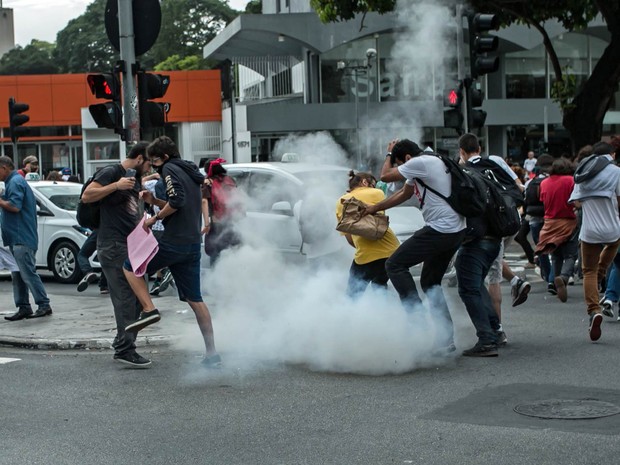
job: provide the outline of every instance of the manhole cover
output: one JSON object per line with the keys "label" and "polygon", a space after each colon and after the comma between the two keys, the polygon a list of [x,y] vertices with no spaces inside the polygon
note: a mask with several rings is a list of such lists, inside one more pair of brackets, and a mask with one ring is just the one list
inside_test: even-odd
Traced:
{"label": "manhole cover", "polygon": [[610,403],[591,399],[575,400],[550,399],[524,404],[520,404],[514,407],[514,411],[522,415],[547,419],[593,419],[615,415],[620,413],[620,407]]}

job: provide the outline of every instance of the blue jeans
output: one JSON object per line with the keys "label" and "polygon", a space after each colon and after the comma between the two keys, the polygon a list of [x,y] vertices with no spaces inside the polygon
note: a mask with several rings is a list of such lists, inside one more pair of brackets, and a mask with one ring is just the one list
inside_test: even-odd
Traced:
{"label": "blue jeans", "polygon": [[89,260],[97,248],[97,232],[93,231],[89,237],[86,240],[79,251],[77,256],[77,260],[80,268],[83,274],[87,274],[93,271],[92,267]]}
{"label": "blue jeans", "polygon": [[500,241],[493,239],[480,239],[463,244],[459,249],[455,263],[458,286],[458,292],[464,304],[476,331],[479,343],[487,345],[497,343],[497,337],[495,332],[500,326],[498,315],[495,311],[489,294],[485,284],[485,278],[493,262],[499,253],[500,249]]}
{"label": "blue jeans", "polygon": [[50,308],[50,302],[40,276],[36,273],[36,261],[35,257],[36,251],[24,245],[15,245],[10,247],[11,253],[12,252],[20,272],[12,272],[12,282],[15,305],[19,308],[31,309],[31,305],[29,299],[29,292],[32,294],[35,302],[39,308]]}
{"label": "blue jeans", "polygon": [[386,270],[389,278],[397,292],[406,311],[412,313],[423,306],[410,269],[413,266],[423,262],[420,279],[420,284],[423,291],[428,296],[430,291],[437,320],[446,328],[447,334],[442,336],[443,340],[437,342],[440,347],[453,343],[453,325],[448,306],[441,287],[442,279],[453,256],[458,249],[465,235],[465,230],[455,233],[441,233],[426,225],[414,233],[411,237],[401,244],[386,262]]}
{"label": "blue jeans", "polygon": [[605,299],[614,302],[618,302],[620,299],[620,253],[617,253],[611,266],[609,271],[605,293]]}

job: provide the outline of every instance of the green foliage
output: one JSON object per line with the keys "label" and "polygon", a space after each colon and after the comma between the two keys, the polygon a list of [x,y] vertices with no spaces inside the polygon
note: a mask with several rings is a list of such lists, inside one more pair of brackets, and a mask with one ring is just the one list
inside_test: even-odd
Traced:
{"label": "green foliage", "polygon": [[250,0],[247,4],[245,8],[244,12],[248,14],[262,14],[262,0]]}
{"label": "green foliage", "polygon": [[84,14],[74,19],[70,20],[66,27],[57,34],[56,47],[54,55],[61,72],[74,73],[97,71],[109,71],[119,58],[119,54],[114,50],[107,37],[103,19],[106,4],[106,0],[94,0],[87,8]]}
{"label": "green foliage", "polygon": [[[225,0],[161,0],[162,24],[158,39],[150,50],[137,58],[143,69],[151,69],[156,65],[167,66],[161,69],[205,69],[209,66],[201,58],[202,48],[231,21],[238,15],[237,11],[230,8]],[[110,70],[120,57],[119,53],[114,49],[108,40],[103,19],[107,0],[94,0],[87,8],[85,13],[69,22],[67,26],[58,33],[54,55],[60,71],[72,73]],[[175,54],[179,57],[169,61]]]}
{"label": "green foliage", "polygon": [[317,13],[321,21],[326,23],[329,22],[344,21],[352,19],[359,13],[376,12],[382,14],[393,11],[396,5],[396,0],[311,0],[311,6]]}
{"label": "green foliage", "polygon": [[589,22],[600,12],[595,0],[530,0],[526,1],[520,0],[471,0],[469,2],[476,11],[499,14],[502,25],[506,26],[513,23],[526,24],[540,24],[553,19],[558,20],[567,30],[572,31],[586,28]]}
{"label": "green foliage", "polygon": [[145,56],[146,60],[141,57],[140,62],[152,61],[154,63],[160,63],[173,55],[178,55],[182,58],[193,56],[202,56],[202,49],[210,41],[229,23],[238,15],[237,11],[230,8],[227,2],[220,0],[162,0],[161,4],[162,14],[162,27],[158,38],[152,49]]}
{"label": "green foliage", "polygon": [[177,54],[175,54],[158,64],[154,68],[155,71],[161,71],[182,70],[186,71],[193,70],[207,69],[208,65],[202,57],[196,55],[185,57],[181,57]]}
{"label": "green foliage", "polygon": [[53,74],[58,73],[58,68],[52,56],[54,45],[48,42],[33,39],[30,44],[23,48],[18,46],[3,55],[0,59],[0,75],[22,75],[45,74]]}
{"label": "green foliage", "polygon": [[576,94],[577,88],[576,82],[577,82],[575,75],[570,73],[570,68],[566,66],[563,70],[563,79],[554,81],[551,86],[551,98],[559,105],[563,112],[573,110],[575,107],[573,100]]}

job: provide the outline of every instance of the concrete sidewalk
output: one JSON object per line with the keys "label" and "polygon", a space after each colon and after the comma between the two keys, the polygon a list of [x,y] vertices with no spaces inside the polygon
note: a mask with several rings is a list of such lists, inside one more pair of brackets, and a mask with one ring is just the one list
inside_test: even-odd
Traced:
{"label": "concrete sidewalk", "polygon": [[[82,293],[78,293],[75,285],[62,285],[44,278],[44,282],[53,310],[52,316],[35,319],[27,319],[11,322],[3,318],[16,312],[13,298],[11,277],[0,280],[0,345],[48,350],[65,349],[109,349],[116,333],[116,328],[111,301],[109,295],[100,295],[97,285],[92,285]],[[187,304],[178,300],[175,289],[170,288],[160,297],[153,299],[162,313],[162,321],[140,332],[136,343],[138,347],[162,345],[168,344],[190,330],[196,331],[197,326],[193,312]],[[31,301],[34,311],[37,306]]]}

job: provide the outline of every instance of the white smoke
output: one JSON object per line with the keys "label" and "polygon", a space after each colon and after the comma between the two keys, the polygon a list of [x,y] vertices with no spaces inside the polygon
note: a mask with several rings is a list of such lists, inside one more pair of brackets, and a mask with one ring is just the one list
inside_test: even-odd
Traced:
{"label": "white smoke", "polygon": [[343,166],[349,166],[346,152],[341,146],[336,143],[328,132],[317,132],[300,135],[290,135],[276,142],[273,153],[274,160],[280,160],[285,153],[294,153],[300,156],[300,161],[310,161],[314,164],[329,164]]}

